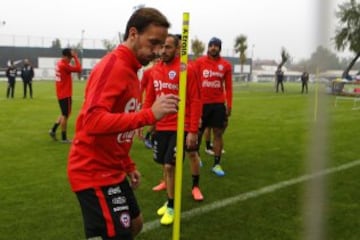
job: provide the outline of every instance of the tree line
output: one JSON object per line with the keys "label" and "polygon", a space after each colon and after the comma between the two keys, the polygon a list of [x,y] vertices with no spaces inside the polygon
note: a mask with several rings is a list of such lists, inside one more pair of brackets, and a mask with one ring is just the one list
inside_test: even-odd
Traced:
{"label": "tree line", "polygon": [[[360,55],[360,4],[355,1],[357,0],[350,0],[338,5],[338,9],[334,16],[338,19],[338,25],[336,28],[334,37],[332,39],[336,49],[341,52],[348,50],[355,55],[352,57],[344,58],[340,58],[330,50],[322,46],[318,46],[315,52],[311,54],[310,58],[302,60],[296,63],[292,62],[291,54],[283,46],[280,51],[281,61],[278,66],[279,67],[284,65],[292,69],[299,71],[306,71],[314,74],[317,71],[323,71],[332,69],[337,70],[343,70],[342,78],[349,78],[349,73],[351,69],[360,69],[360,63],[356,63]],[[246,34],[241,34],[236,37],[234,43],[234,49],[237,54],[239,54],[239,61],[241,68],[241,72],[248,56],[246,54],[248,47]],[[191,50],[194,59],[204,54],[205,48],[206,45],[196,37],[191,40]],[[121,40],[117,42],[105,39],[102,41],[104,48],[108,51],[114,49]],[[52,43],[52,48],[61,48],[61,43],[59,39],[55,39]],[[68,46],[82,51],[82,45],[81,42],[73,46]]]}

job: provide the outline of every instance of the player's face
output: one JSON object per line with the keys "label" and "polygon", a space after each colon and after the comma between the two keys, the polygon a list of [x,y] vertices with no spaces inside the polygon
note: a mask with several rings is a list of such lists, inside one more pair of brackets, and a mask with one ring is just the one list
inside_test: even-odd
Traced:
{"label": "player's face", "polygon": [[160,55],[161,59],[163,62],[168,63],[172,61],[176,55],[178,51],[177,52],[178,48],[175,44],[174,39],[173,37],[167,37],[164,44],[163,45],[160,51]]}
{"label": "player's face", "polygon": [[208,46],[208,55],[210,55],[212,57],[218,57],[220,54],[220,47],[214,44],[212,44]]}
{"label": "player's face", "polygon": [[149,25],[142,33],[138,33],[136,29],[132,29],[132,35],[130,36],[134,38],[134,42],[133,49],[134,47],[134,52],[139,62],[143,65],[147,65],[151,61],[155,59],[161,47],[165,40],[168,33],[167,28],[153,25]]}

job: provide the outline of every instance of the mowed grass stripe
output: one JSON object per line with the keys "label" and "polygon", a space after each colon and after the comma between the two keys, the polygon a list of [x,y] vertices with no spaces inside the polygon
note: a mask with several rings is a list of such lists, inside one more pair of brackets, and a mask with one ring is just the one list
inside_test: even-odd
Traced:
{"label": "mowed grass stripe", "polygon": [[[181,219],[186,220],[191,218],[195,216],[201,215],[209,212],[215,210],[243,201],[253,198],[255,198],[265,194],[274,192],[280,189],[287,187],[310,180],[316,178],[342,171],[346,170],[353,167],[360,165],[360,159],[346,164],[341,165],[336,167],[330,168],[311,174],[306,174],[302,176],[273,184],[256,190],[240,194],[233,197],[228,198],[219,200],[207,205],[189,210],[182,213]],[[142,232],[144,233],[155,229],[161,226],[158,220],[153,220],[145,223]]]}

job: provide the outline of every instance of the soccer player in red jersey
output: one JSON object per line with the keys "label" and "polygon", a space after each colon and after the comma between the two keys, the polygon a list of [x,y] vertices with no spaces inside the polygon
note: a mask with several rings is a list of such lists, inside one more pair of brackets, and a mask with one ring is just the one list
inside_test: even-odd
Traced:
{"label": "soccer player in red jersey", "polygon": [[165,40],[170,25],[164,14],[153,8],[138,8],[128,20],[125,32],[124,42],[106,56],[95,66],[90,75],[85,92],[85,99],[76,123],[76,132],[70,151],[68,159],[68,175],[70,184],[78,199],[81,207],[85,229],[86,238],[91,239],[116,240],[114,239],[128,240],[133,239],[141,231],[143,220],[133,189],[139,186],[141,176],[129,154],[136,130],[144,125],[152,125],[167,114],[176,113],[179,101],[178,96],[171,94],[164,95],[158,98],[150,108],[139,110],[140,100],[140,82],[136,73],[142,65],[146,65],[153,60]]}
{"label": "soccer player in red jersey", "polygon": [[[154,160],[163,165],[165,182],[167,193],[167,201],[157,212],[161,217],[160,224],[167,225],[173,223],[174,217],[174,196],[175,174],[176,135],[177,131],[177,114],[169,114],[160,121],[157,122],[155,126],[156,131],[154,137]],[[144,105],[145,109],[149,107],[157,98],[165,94],[170,94],[179,95],[179,83],[180,59],[178,55],[179,49],[179,38],[175,35],[169,35],[166,39],[165,43],[161,49],[160,54],[162,61],[153,68],[151,74],[151,81],[148,85]],[[185,111],[185,130],[186,134],[185,145],[187,151],[196,151],[197,144],[198,130],[201,112],[201,104],[199,83],[195,75],[195,71],[192,67],[188,66],[187,79],[186,104]],[[198,184],[198,174],[197,179],[193,184],[199,191]],[[195,163],[199,168],[199,161]]]}
{"label": "soccer player in red jersey", "polygon": [[[67,137],[67,122],[71,112],[72,104],[72,78],[71,74],[74,72],[81,72],[82,70],[80,62],[75,51],[69,48],[62,49],[62,58],[57,62],[55,72],[56,70],[56,81],[55,79],[56,87],[56,92],[61,112],[61,114],[49,132],[49,135],[56,141],[56,131],[59,126],[61,127],[61,143],[72,143]],[[74,60],[74,65],[70,64],[72,60]]]}
{"label": "soccer player in red jersey", "polygon": [[209,40],[207,55],[199,58],[195,61],[200,80],[201,88],[201,96],[203,105],[201,133],[208,127],[213,129],[214,143],[213,141],[214,163],[212,170],[217,176],[224,176],[225,173],[220,164],[223,145],[223,134],[228,122],[228,118],[231,114],[232,102],[232,68],[230,63],[220,56],[221,47],[222,41],[218,38],[214,37]]}

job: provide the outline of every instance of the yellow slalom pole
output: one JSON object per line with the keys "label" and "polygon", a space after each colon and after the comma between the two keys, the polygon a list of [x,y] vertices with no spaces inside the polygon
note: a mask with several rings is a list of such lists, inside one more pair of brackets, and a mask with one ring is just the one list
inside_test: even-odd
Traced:
{"label": "yellow slalom pole", "polygon": [[189,24],[189,13],[184,12],[183,15],[183,20],[181,42],[180,65],[179,95],[180,100],[178,113],[177,132],[176,157],[175,184],[174,207],[173,239],[174,240],[180,239],[181,206],[182,190],[182,178],[184,146],[184,129],[185,115],[186,93],[187,68],[188,58],[188,46]]}

